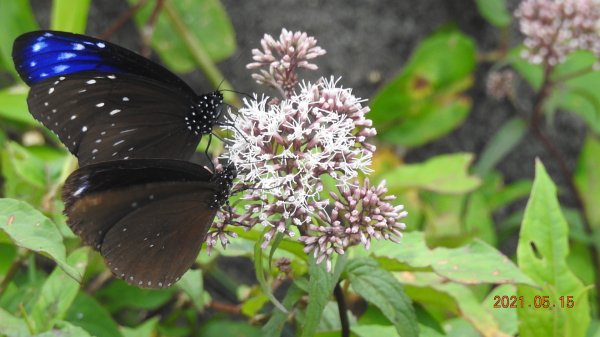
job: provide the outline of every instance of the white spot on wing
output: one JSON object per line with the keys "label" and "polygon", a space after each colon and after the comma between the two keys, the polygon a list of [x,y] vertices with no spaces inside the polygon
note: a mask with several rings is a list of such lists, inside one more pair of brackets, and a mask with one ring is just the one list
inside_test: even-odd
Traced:
{"label": "white spot on wing", "polygon": [[56,73],[60,73],[64,71],[69,68],[69,67],[70,66],[62,64],[64,65],[58,65],[53,67],[53,71]]}
{"label": "white spot on wing", "polygon": [[102,107],[106,104],[103,102],[99,102],[101,103],[96,104],[96,107]]}
{"label": "white spot on wing", "polygon": [[120,112],[122,110],[118,109],[115,109],[113,110],[108,114],[113,115],[114,115]]}
{"label": "white spot on wing", "polygon": [[104,43],[100,42],[99,41],[96,45],[100,48],[105,48],[106,45]]}
{"label": "white spot on wing", "polygon": [[74,43],[72,44],[73,46],[73,50],[81,50],[85,49],[84,45],[79,43]]}
{"label": "white spot on wing", "polygon": [[124,142],[124,140],[120,140],[116,142],[112,145],[115,146],[116,146]]}
{"label": "white spot on wing", "polygon": [[32,50],[33,52],[37,52],[46,47],[47,47],[47,43],[43,42],[37,42],[32,46]]}
{"label": "white spot on wing", "polygon": [[129,98],[125,96],[121,99],[124,101],[129,101]]}
{"label": "white spot on wing", "polygon": [[83,126],[81,130],[83,131],[81,132],[86,132],[88,130],[87,126]]}
{"label": "white spot on wing", "polygon": [[67,52],[64,52],[60,53],[57,59],[58,60],[68,60],[68,59],[76,57],[76,55],[75,53]]}
{"label": "white spot on wing", "polygon": [[87,186],[85,185],[80,187],[73,193],[73,196],[77,196],[81,194],[85,190]]}
{"label": "white spot on wing", "polygon": [[92,79],[90,81],[89,79],[86,83],[88,84],[92,84],[96,83],[96,80]]}
{"label": "white spot on wing", "polygon": [[48,94],[52,94],[54,91],[55,90],[54,87],[51,87],[48,92]]}

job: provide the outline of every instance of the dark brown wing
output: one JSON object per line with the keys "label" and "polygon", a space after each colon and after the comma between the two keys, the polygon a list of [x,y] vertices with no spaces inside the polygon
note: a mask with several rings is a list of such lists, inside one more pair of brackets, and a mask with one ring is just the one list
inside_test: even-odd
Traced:
{"label": "dark brown wing", "polygon": [[216,211],[215,207],[210,207],[218,193],[219,184],[213,180],[213,175],[203,167],[185,161],[171,160],[132,159],[134,160],[105,162],[82,167],[67,178],[63,192],[68,226],[88,244],[100,251],[115,275],[137,286],[151,288],[166,287],[177,281],[194,262],[205,236],[213,221]]}
{"label": "dark brown wing", "polygon": [[105,258],[109,267],[116,276],[131,284],[146,288],[157,288],[168,287],[177,282],[180,278],[191,266],[196,258],[207,233],[215,217],[216,210],[208,207],[207,201],[215,192],[204,191],[182,194],[150,203],[138,208],[120,220],[107,232],[101,245],[101,253]]}

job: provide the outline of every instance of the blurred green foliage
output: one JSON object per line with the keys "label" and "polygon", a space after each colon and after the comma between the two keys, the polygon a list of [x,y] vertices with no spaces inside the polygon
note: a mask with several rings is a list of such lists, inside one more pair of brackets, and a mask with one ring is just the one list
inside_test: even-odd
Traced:
{"label": "blurred green foliage", "polygon": [[[301,243],[287,239],[275,239],[275,248],[261,249],[261,230],[238,231],[239,238],[225,251],[215,250],[209,258],[203,251],[196,262],[200,269],[190,270],[175,287],[157,291],[138,289],[112,277],[98,254],[81,245],[63,222],[60,186],[76,164],[71,155],[29,115],[26,105],[27,88],[21,84],[0,89],[0,157],[2,196],[0,207],[0,337],[43,336],[153,337],[161,336],[339,336],[342,324],[332,292],[338,281],[347,300],[350,330],[353,336],[485,336],[600,336],[598,290],[592,287],[599,274],[588,247],[600,242],[600,84],[600,72],[590,67],[599,60],[589,53],[576,53],[550,74],[555,84],[544,110],[548,117],[558,108],[577,114],[587,126],[586,139],[572,178],[583,203],[584,211],[564,208],[558,203],[556,187],[539,160],[535,161],[535,179],[506,182],[496,168],[530,131],[528,122],[519,114],[502,124],[479,155],[468,153],[440,154],[420,163],[405,163],[399,154],[445,136],[463,123],[474,105],[468,90],[474,85],[474,73],[481,65],[475,40],[454,28],[443,28],[421,42],[403,69],[372,98],[370,115],[379,134],[372,181],[387,180],[389,190],[409,212],[408,230],[400,244],[375,240],[369,250],[357,246],[335,261],[332,273],[304,253]],[[151,44],[167,67],[179,72],[210,68],[210,64],[228,57],[236,50],[233,27],[219,0],[167,2],[157,21]],[[19,34],[39,28],[27,0],[0,0],[0,69],[19,81],[11,60],[12,41]],[[84,33],[90,0],[53,0],[51,28]],[[519,58],[520,46],[507,51],[497,61],[499,66],[510,66],[536,91],[543,87],[543,69]],[[481,15],[499,30],[510,26],[512,19],[503,0],[476,0]],[[253,259],[257,282],[246,286],[218,261],[230,258]],[[504,256],[497,248],[499,244],[518,236],[517,256]],[[285,276],[273,266],[280,257],[290,259],[291,272]],[[153,10],[147,5],[134,18],[141,30]],[[510,309],[502,299],[522,298],[524,306]],[[573,296],[574,306],[566,309],[560,297]],[[528,197],[527,208],[513,208]],[[584,220],[590,223],[592,233],[585,232]],[[500,209],[505,213],[502,222],[495,216]],[[217,283],[220,293],[209,290]]]}

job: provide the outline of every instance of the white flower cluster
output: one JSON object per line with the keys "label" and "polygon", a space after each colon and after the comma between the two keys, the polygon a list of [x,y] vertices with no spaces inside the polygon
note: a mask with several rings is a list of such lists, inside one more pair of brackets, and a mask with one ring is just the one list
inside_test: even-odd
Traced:
{"label": "white flower cluster", "polygon": [[335,178],[340,187],[347,187],[355,180],[359,172],[368,172],[374,147],[364,148],[361,144],[367,137],[375,134],[374,129],[369,128],[371,121],[363,118],[369,107],[361,106],[363,101],[353,96],[350,90],[337,87],[337,81],[332,80],[300,85],[300,92],[271,105],[268,98],[245,100],[245,106],[239,110],[233,129],[232,143],[228,149],[228,157],[238,169],[240,181],[252,183],[259,192],[252,193],[251,197],[260,198],[264,207],[258,210],[263,212],[262,223],[273,226],[269,218],[269,210],[275,207],[284,218],[291,218],[296,225],[308,222],[315,209],[328,202],[320,202],[319,194],[323,188],[320,176],[327,174]]}

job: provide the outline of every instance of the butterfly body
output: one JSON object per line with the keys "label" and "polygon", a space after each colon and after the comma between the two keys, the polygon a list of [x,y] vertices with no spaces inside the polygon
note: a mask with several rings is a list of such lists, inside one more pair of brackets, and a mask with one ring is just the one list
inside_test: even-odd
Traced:
{"label": "butterfly body", "polygon": [[125,160],[135,158],[156,158],[189,159],[195,150],[202,135],[210,133],[219,116],[219,108],[224,98],[219,91],[198,95],[178,77],[163,67],[133,52],[109,42],[82,35],[52,31],[38,31],[25,34],[16,39],[13,48],[13,57],[18,74],[31,88],[28,98],[29,109],[33,116],[56,134],[72,153],[78,157],[81,166],[111,160]]}
{"label": "butterfly body", "polygon": [[67,224],[85,243],[100,252],[113,274],[131,284],[146,288],[159,288],[171,286],[191,267],[219,208],[227,201],[236,173],[232,164],[217,174],[187,161],[196,149],[202,135],[210,133],[219,116],[219,108],[224,98],[219,91],[198,95],[178,77],[160,65],[115,44],[83,35],[52,31],[37,31],[22,35],[15,40],[13,47],[13,59],[19,75],[31,88],[27,100],[31,114],[59,137],[62,143],[78,158],[80,168],[68,177],[63,188]]}

